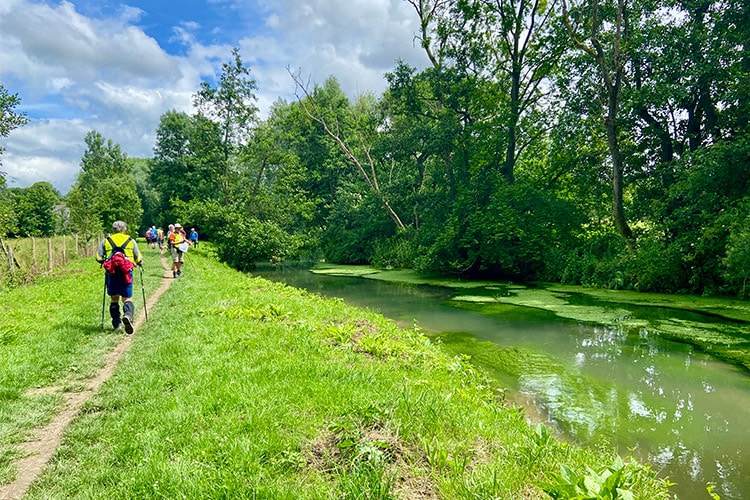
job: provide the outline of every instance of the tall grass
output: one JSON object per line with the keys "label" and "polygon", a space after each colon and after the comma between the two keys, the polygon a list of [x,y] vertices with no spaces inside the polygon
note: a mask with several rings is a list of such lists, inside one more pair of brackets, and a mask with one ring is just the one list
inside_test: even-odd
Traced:
{"label": "tall grass", "polygon": [[[528,425],[521,409],[506,407],[499,390],[464,358],[450,357],[415,329],[404,330],[377,314],[234,271],[215,262],[207,244],[198,250],[192,250],[184,271],[149,314],[150,325],[136,332],[131,346],[113,376],[87,404],[69,429],[54,459],[29,491],[28,498],[229,498],[318,499],[341,498],[548,498],[541,487],[557,480],[562,464],[577,472],[615,462],[611,449],[577,448]],[[21,402],[47,418],[55,402],[23,394],[24,388],[56,384],[68,378],[71,365],[83,376],[95,368],[117,338],[89,320],[92,306],[71,310],[69,336],[79,338],[66,349],[58,348],[50,355],[61,356],[47,377],[37,375],[48,356],[35,356],[27,348],[14,355],[29,365],[26,383],[18,383],[0,402],[0,415],[17,414]],[[72,290],[50,279],[54,292],[43,290],[40,285],[12,291],[14,309],[25,301],[57,298],[64,302],[96,286],[97,274],[92,265],[77,265],[69,270],[78,276],[57,278]],[[631,475],[635,498],[666,498],[666,485],[640,466]],[[5,464],[5,481],[11,474],[12,443],[6,443],[0,462]],[[23,434],[29,425],[4,423],[11,433]],[[4,363],[0,368],[6,379],[15,369]],[[54,329],[42,329],[44,339],[55,339]],[[30,342],[28,331],[15,337],[18,343]],[[156,272],[152,272],[148,286],[155,286]]]}

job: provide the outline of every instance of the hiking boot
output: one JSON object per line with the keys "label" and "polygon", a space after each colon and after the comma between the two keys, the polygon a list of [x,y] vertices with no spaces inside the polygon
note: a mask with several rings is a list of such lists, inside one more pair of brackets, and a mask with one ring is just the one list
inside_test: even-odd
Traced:
{"label": "hiking boot", "polygon": [[123,304],[123,315],[122,320],[125,330],[126,334],[132,334],[134,330],[133,325],[134,305],[132,301],[128,301]]}
{"label": "hiking boot", "polygon": [[181,276],[181,270],[178,270],[176,273],[178,277]]}
{"label": "hiking boot", "polygon": [[133,333],[134,331],[132,321],[128,316],[124,316],[123,318],[123,322],[125,330],[125,333],[129,335]]}
{"label": "hiking boot", "polygon": [[177,272],[175,271],[173,271],[173,278],[176,278],[177,276]]}

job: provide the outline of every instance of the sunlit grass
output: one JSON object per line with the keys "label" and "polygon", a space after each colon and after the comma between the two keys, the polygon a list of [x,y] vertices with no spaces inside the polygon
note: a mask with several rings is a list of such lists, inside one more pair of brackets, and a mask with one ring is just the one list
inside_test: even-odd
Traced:
{"label": "sunlit grass", "polygon": [[[122,333],[112,333],[107,313],[105,329],[100,328],[103,293],[103,275],[99,265],[92,259],[75,259],[63,269],[58,269],[50,276],[40,276],[27,286],[0,291],[0,395],[0,479],[7,482],[17,474],[11,460],[18,457],[17,443],[27,438],[32,429],[47,423],[60,408],[63,390],[79,390],[83,381],[93,376],[105,363],[104,355],[121,339]],[[152,260],[144,275],[144,289],[152,290],[159,284],[161,265]],[[138,307],[142,309],[142,298],[136,297]],[[139,275],[138,294],[141,295]]]}
{"label": "sunlit grass", "polygon": [[[193,261],[150,313],[150,325],[138,331],[111,380],[89,401],[69,429],[52,462],[28,493],[28,498],[310,498],[547,498],[539,485],[566,464],[576,470],[614,461],[613,450],[572,447],[529,426],[522,410],[504,405],[501,388],[461,357],[450,356],[416,329],[403,330],[379,315],[292,288],[237,273],[208,259],[209,245],[191,255]],[[89,373],[102,363],[103,353],[117,339],[99,329],[93,305],[75,310],[68,320],[79,327],[92,323],[84,335],[99,342],[75,342],[66,360],[56,362],[46,377],[38,376],[16,388],[57,384],[65,379],[71,365],[87,365],[78,373]],[[647,476],[634,487],[637,498],[663,498],[664,486]],[[93,290],[98,274],[86,269],[81,286]],[[64,303],[69,293],[80,298],[83,289],[54,288]],[[1,402],[3,411],[15,413],[17,395]],[[31,366],[43,361],[27,351],[16,354]],[[29,403],[40,407],[55,406],[55,397]],[[48,292],[37,289],[43,302]]]}

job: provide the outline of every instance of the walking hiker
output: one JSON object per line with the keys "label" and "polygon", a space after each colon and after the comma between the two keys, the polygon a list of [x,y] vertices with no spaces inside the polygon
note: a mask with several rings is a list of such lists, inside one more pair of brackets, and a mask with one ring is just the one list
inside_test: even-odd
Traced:
{"label": "walking hiker", "polygon": [[[107,271],[105,279],[107,293],[111,300],[109,308],[113,329],[117,330],[124,324],[126,334],[133,334],[134,312],[135,307],[132,298],[132,290],[133,270],[136,266],[143,266],[142,258],[135,240],[127,234],[127,224],[122,221],[115,221],[112,227],[112,233],[100,242],[95,258]],[[123,303],[121,316],[120,305],[120,298]]]}
{"label": "walking hiker", "polygon": [[195,228],[191,228],[189,235],[189,237],[190,241],[193,246],[197,247],[198,243],[198,238],[199,236]]}
{"label": "walking hiker", "polygon": [[167,249],[171,251],[171,236],[174,232],[174,225],[169,223],[168,227],[168,231],[165,238],[166,240]]}
{"label": "walking hiker", "polygon": [[158,241],[158,234],[157,230],[155,226],[153,226],[149,229],[150,241],[150,248],[155,249],[157,245]]}
{"label": "walking hiker", "polygon": [[169,246],[172,257],[172,266],[173,278],[181,276],[181,271],[184,261],[184,253],[187,252],[188,243],[181,225],[177,222],[174,226],[174,230],[169,234]]}

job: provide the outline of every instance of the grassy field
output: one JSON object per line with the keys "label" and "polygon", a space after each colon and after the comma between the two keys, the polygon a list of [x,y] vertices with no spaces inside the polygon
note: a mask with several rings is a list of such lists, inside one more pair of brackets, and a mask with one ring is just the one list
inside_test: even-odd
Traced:
{"label": "grassy field", "polygon": [[[191,252],[182,277],[176,280],[149,314],[149,324],[138,330],[112,377],[84,405],[48,466],[26,494],[29,499],[239,498],[298,499],[389,499],[550,498],[545,489],[560,498],[573,498],[577,492],[590,494],[587,498],[614,498],[615,487],[622,488],[619,498],[668,499],[666,483],[635,462],[620,460],[609,447],[581,448],[558,440],[542,426],[528,425],[522,410],[505,404],[502,390],[463,359],[448,355],[416,329],[403,330],[379,315],[262,279],[240,274],[216,262],[206,244]],[[59,411],[65,391],[73,391],[105,363],[105,356],[123,337],[101,327],[102,276],[98,266],[90,259],[75,261],[55,275],[0,294],[0,483],[6,484],[16,478],[19,444]],[[148,294],[158,287],[162,275],[156,251],[146,249],[145,287]],[[142,309],[139,289],[136,294],[138,311]]]}

